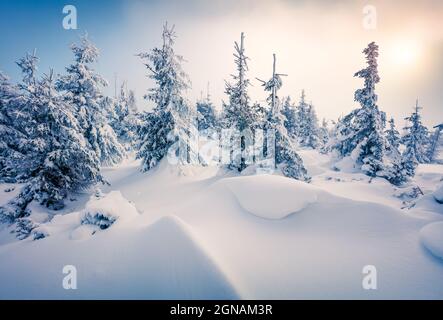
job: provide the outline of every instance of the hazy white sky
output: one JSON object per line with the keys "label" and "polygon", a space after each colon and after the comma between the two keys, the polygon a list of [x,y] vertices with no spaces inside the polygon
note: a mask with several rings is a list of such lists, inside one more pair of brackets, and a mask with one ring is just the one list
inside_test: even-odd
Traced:
{"label": "hazy white sky", "polygon": [[[288,74],[279,96],[290,95],[297,101],[302,89],[306,90],[307,98],[314,103],[320,118],[335,119],[354,108],[353,94],[362,84],[361,80],[353,78],[354,73],[365,66],[364,56],[361,52],[369,42],[376,41],[380,47],[379,70],[382,82],[378,85],[379,104],[382,109],[404,124],[403,118],[410,113],[417,97],[421,100],[425,123],[431,125],[443,122],[443,0],[309,0],[124,0],[95,1],[71,0],[77,6],[80,30],[67,32],[61,29],[63,0],[41,1],[18,0],[0,4],[2,14],[6,15],[0,24],[5,24],[2,37],[9,43],[8,49],[0,53],[1,67],[10,74],[14,71],[13,61],[22,55],[24,51],[38,47],[42,60],[42,70],[46,71],[49,66],[54,66],[58,72],[63,72],[63,67],[73,59],[66,46],[84,30],[88,31],[92,40],[98,44],[102,54],[97,69],[112,82],[116,71],[120,80],[127,79],[130,87],[136,89],[139,105],[149,106],[141,97],[150,85],[144,66],[135,54],[160,44],[163,22],[175,24],[178,37],[176,51],[188,60],[184,67],[191,79],[194,87],[187,93],[190,101],[195,102],[210,81],[210,92],[215,104],[220,108],[222,99],[226,99],[224,92],[224,82],[234,70],[233,45],[243,31],[246,36],[246,53],[251,58],[249,76],[253,85],[250,92],[252,100],[263,101],[266,95],[255,78],[270,78],[273,52],[277,55],[277,67],[279,72]],[[377,11],[377,26],[375,30],[366,30],[363,26],[365,5],[374,5]],[[23,28],[23,21],[28,21],[32,28]],[[58,33],[51,34],[57,27]]]}
{"label": "hazy white sky", "polygon": [[[247,55],[251,58],[249,75],[253,84],[250,93],[253,100],[263,101],[266,95],[254,77],[269,78],[272,65],[272,53],[277,54],[279,72],[287,73],[280,95],[290,95],[297,100],[302,88],[306,90],[307,98],[313,102],[320,117],[335,119],[355,107],[353,92],[362,85],[361,80],[352,78],[354,73],[365,66],[364,56],[360,53],[369,42],[376,41],[380,46],[379,68],[381,79],[378,89],[380,108],[401,120],[411,111],[417,96],[424,108],[423,112],[427,125],[443,122],[443,40],[443,1],[291,1],[287,0],[265,1],[228,0],[224,1],[167,1],[163,2],[130,1],[127,6],[125,27],[118,31],[119,35],[109,34],[109,47],[114,46],[119,37],[124,47],[114,51],[112,59],[105,50],[103,59],[116,61],[115,68],[121,78],[129,79],[129,84],[141,95],[149,85],[142,65],[133,54],[159,44],[162,25],[165,20],[175,24],[178,35],[176,50],[186,58],[185,70],[189,73],[194,88],[188,93],[191,100],[196,100],[210,81],[210,92],[216,105],[220,107],[224,94],[224,81],[234,69],[232,53],[234,41],[239,39],[240,32],[245,32]],[[377,10],[377,29],[367,31],[363,26],[363,9],[367,4],[374,5]]]}

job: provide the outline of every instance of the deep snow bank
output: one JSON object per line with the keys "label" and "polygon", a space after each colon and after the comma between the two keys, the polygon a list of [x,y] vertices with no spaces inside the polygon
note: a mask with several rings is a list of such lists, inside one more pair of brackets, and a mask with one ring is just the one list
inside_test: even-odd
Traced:
{"label": "deep snow bank", "polygon": [[435,256],[443,259],[443,222],[436,222],[427,225],[421,229],[420,234],[420,238],[423,245]]}
{"label": "deep snow bank", "polygon": [[270,175],[255,175],[251,176],[239,177],[223,179],[219,183],[224,185],[228,188],[244,210],[262,218],[269,219],[282,219],[293,213],[299,212],[304,209],[309,205],[316,202],[321,189],[312,186],[304,182],[299,181],[280,176]]}
{"label": "deep snow bank", "polygon": [[[152,225],[137,227],[137,218],[134,222],[134,227],[112,228],[81,241],[71,241],[64,232],[39,241],[22,242],[0,247],[0,272],[1,278],[0,299],[87,299],[91,298],[110,299],[234,299],[240,297],[223,272],[193,236],[189,228],[177,217],[163,217]],[[64,265],[74,265],[77,271],[77,290],[65,290],[61,284],[64,276],[62,272]]]}

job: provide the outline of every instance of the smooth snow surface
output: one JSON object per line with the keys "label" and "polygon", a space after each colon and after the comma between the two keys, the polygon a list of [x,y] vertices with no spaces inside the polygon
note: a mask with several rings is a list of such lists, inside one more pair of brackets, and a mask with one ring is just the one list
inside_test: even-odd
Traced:
{"label": "smooth snow surface", "polygon": [[420,232],[421,240],[423,244],[432,254],[441,259],[443,259],[443,222],[436,222],[425,226]]}

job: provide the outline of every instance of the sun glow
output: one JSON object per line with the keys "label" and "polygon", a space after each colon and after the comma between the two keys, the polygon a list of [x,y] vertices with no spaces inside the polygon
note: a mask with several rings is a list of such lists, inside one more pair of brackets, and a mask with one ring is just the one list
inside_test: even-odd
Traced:
{"label": "sun glow", "polygon": [[400,42],[394,45],[393,50],[392,58],[395,63],[400,66],[412,66],[418,64],[420,57],[421,52],[420,46],[417,42],[411,41],[404,42]]}

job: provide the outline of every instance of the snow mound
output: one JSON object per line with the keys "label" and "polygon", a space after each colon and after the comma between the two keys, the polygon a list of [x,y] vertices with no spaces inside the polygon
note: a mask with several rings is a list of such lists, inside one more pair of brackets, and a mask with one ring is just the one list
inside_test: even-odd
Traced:
{"label": "snow mound", "polygon": [[97,198],[96,196],[92,196],[90,200],[87,204],[81,215],[81,220],[82,224],[98,225],[101,229],[106,229],[112,225],[115,221],[120,220],[118,221],[127,220],[136,217],[138,214],[136,207],[126,199],[123,196],[120,191],[113,191],[102,197]]}
{"label": "snow mound", "polygon": [[433,194],[434,198],[438,203],[443,204],[443,184],[441,187],[436,190]]}
{"label": "snow mound", "polygon": [[275,220],[282,219],[293,213],[299,212],[318,200],[318,195],[321,191],[321,189],[300,181],[280,176],[270,175],[254,175],[256,176],[238,177],[225,179],[221,181],[231,192],[245,211],[260,217],[267,219]]}
{"label": "snow mound", "polygon": [[107,229],[117,222],[121,223],[122,222],[131,220],[139,215],[135,206],[126,199],[123,196],[120,191],[113,191],[108,194],[101,196],[93,195],[86,204],[85,209],[80,212],[79,217],[81,225],[73,230],[70,235],[71,240],[82,240],[87,238],[94,234],[98,231]]}
{"label": "snow mound", "polygon": [[427,225],[420,230],[420,238],[423,245],[435,256],[439,258],[443,259],[443,222],[436,222]]}

